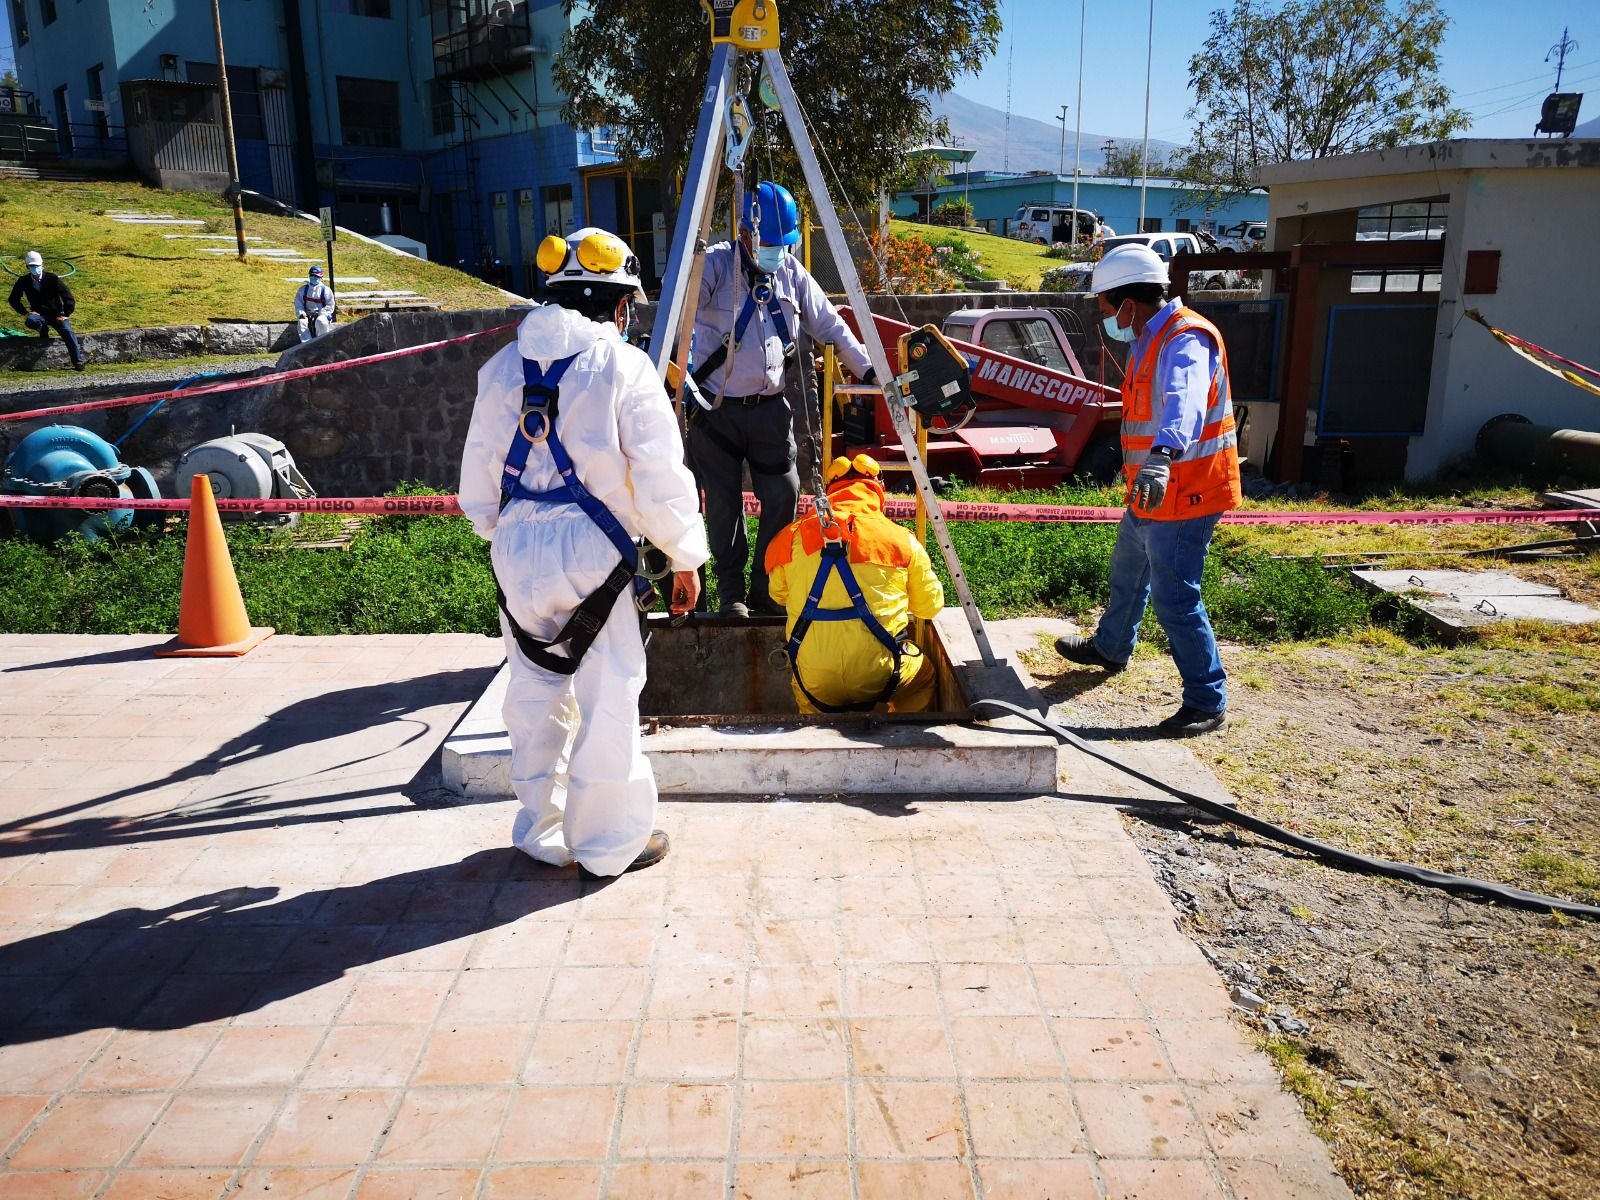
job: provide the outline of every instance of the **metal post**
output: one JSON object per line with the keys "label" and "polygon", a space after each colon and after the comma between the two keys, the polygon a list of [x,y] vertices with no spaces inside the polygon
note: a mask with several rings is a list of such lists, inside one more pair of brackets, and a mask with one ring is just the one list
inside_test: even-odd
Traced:
{"label": "metal post", "polygon": [[245,261],[246,250],[240,176],[231,107],[230,92],[227,78],[220,8],[220,0],[212,0],[212,4],[222,118],[230,179],[229,194],[232,200],[238,260]]}
{"label": "metal post", "polygon": [[685,303],[693,281],[696,295],[704,260],[704,244],[715,187],[715,174],[721,158],[724,107],[731,85],[737,53],[732,45],[720,42],[713,47],[708,83],[703,98],[694,142],[695,152],[685,176],[685,187],[676,216],[672,245],[681,251],[670,259],[659,300],[649,348],[660,378],[665,379],[667,367],[686,314]]}
{"label": "metal post", "polygon": [[1146,209],[1146,196],[1149,174],[1149,119],[1152,65],[1153,61],[1153,33],[1155,0],[1149,0],[1149,23],[1147,41],[1147,71],[1142,159],[1142,172],[1139,219],[1137,233],[1144,232]]}
{"label": "metal post", "polygon": [[1058,162],[1058,176],[1064,173],[1064,157],[1065,149],[1066,117],[1070,107],[1062,103],[1060,113],[1057,119],[1061,122],[1061,129],[1060,148]]}
{"label": "metal post", "polygon": [[761,55],[780,102],[780,108],[847,295],[879,384],[887,393],[889,411],[929,517],[951,579],[985,665],[998,662],[970,589],[919,450],[911,416],[902,400],[845,236],[801,115],[800,105],[778,50],[764,50]]}
{"label": "metal post", "polygon": [[1082,96],[1082,86],[1085,24],[1086,18],[1086,0],[1080,0],[1080,52],[1079,56],[1076,109],[1077,115],[1075,138],[1075,148],[1073,194],[1074,217],[1073,221],[1074,245],[1077,240],[1077,212],[1079,205],[1079,179],[1081,172]]}

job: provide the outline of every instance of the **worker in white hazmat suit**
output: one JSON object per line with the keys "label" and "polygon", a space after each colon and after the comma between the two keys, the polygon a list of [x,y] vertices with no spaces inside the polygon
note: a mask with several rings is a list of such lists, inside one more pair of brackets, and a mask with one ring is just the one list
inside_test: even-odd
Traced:
{"label": "worker in white hazmat suit", "polygon": [[536,256],[556,303],[534,309],[522,322],[515,340],[482,366],[462,464],[460,505],[480,535],[489,539],[511,674],[503,711],[512,746],[512,785],[522,808],[512,830],[516,846],[539,861],[563,867],[575,861],[594,875],[611,876],[661,860],[668,838],[654,827],[657,794],[653,772],[642,751],[637,702],[646,676],[643,642],[634,598],[641,583],[628,560],[634,537],[644,537],[665,555],[672,572],[670,609],[687,614],[699,598],[698,568],[708,559],[707,541],[671,404],[647,356],[623,340],[635,299],[641,299],[639,265],[626,244],[610,233],[587,227],[565,237],[546,237]]}

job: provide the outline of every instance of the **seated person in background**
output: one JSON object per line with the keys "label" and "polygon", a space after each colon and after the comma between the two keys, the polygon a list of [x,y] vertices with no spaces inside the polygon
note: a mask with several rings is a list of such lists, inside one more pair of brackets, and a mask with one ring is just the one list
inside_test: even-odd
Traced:
{"label": "seated person in background", "polygon": [[935,672],[920,648],[910,640],[909,616],[931,620],[944,606],[944,595],[925,549],[910,532],[886,518],[879,463],[863,453],[850,460],[837,458],[827,467],[824,484],[835,522],[825,531],[815,514],[791,523],[773,539],[764,558],[772,600],[785,606],[792,685],[800,713],[869,711],[884,701],[893,712],[927,711],[933,699]]}

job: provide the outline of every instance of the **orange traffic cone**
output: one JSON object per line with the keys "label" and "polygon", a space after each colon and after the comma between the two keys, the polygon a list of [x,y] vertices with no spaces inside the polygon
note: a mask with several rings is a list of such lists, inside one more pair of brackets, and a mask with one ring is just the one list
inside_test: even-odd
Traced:
{"label": "orange traffic cone", "polygon": [[242,656],[275,632],[271,627],[251,627],[233,566],[208,475],[200,473],[193,476],[177,638],[157,651],[158,656],[181,657]]}

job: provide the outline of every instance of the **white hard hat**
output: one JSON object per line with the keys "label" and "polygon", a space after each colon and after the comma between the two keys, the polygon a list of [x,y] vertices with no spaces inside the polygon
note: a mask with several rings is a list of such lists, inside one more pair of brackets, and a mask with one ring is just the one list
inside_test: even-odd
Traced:
{"label": "white hard hat", "polygon": [[26,266],[43,265],[43,259],[39,252],[35,251],[28,251],[25,256],[24,261]]}
{"label": "white hard hat", "polygon": [[1155,252],[1146,246],[1138,244],[1126,244],[1112,248],[1097,264],[1093,272],[1090,290],[1098,295],[1129,284],[1153,283],[1165,286],[1169,283],[1168,267]]}
{"label": "white hard hat", "polygon": [[596,227],[586,227],[564,237],[550,234],[541,242],[536,253],[536,265],[546,274],[548,287],[558,287],[588,283],[600,283],[632,288],[637,300],[645,300],[639,261],[625,242],[614,234]]}

